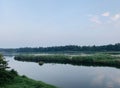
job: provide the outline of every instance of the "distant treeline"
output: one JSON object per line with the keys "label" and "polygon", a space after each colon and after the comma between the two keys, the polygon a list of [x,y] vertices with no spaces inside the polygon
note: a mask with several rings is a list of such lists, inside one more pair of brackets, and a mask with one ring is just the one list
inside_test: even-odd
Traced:
{"label": "distant treeline", "polygon": [[98,51],[102,52],[109,51],[120,51],[120,43],[116,43],[116,44],[113,45],[113,44],[98,46],[94,46],[96,45],[90,46],[81,46],[73,45],[61,46],[47,47],[39,47],[35,48],[29,47],[20,48],[12,49],[0,49],[1,52],[5,52],[3,51],[10,52],[59,52],[63,51],[61,52],[66,51],[64,52],[69,51]]}

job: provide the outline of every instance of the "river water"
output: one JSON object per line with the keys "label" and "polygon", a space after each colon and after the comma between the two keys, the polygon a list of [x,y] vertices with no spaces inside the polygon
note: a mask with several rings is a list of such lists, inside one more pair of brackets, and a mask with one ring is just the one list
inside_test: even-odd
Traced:
{"label": "river water", "polygon": [[46,83],[54,85],[60,88],[120,88],[120,69],[119,69],[112,67],[102,67],[84,66],[78,66],[66,64],[45,64],[41,66],[37,63],[31,62],[23,62],[14,60],[14,57],[12,56],[5,56],[6,60],[8,60],[9,66],[13,69],[14,69],[21,75],[26,75],[28,77],[33,79],[42,81]]}

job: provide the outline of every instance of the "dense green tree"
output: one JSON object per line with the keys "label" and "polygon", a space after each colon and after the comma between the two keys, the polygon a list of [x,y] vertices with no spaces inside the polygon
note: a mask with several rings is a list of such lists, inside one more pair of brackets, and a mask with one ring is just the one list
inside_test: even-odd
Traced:
{"label": "dense green tree", "polygon": [[120,51],[120,43],[116,43],[116,44],[113,45],[113,44],[98,46],[94,46],[96,45],[90,46],[83,46],[71,45],[61,46],[47,47],[38,47],[34,48],[28,47],[21,48],[11,49],[0,49],[0,52],[10,52],[14,53],[25,52],[67,52],[65,51],[69,52],[76,51],[80,51],[81,53],[81,51],[85,52],[88,51],[92,51],[96,52],[96,51],[100,52],[103,51],[101,52],[106,51]]}
{"label": "dense green tree", "polygon": [[6,69],[8,64],[6,60],[5,62],[5,59],[1,53],[0,56],[0,70],[5,70]]}

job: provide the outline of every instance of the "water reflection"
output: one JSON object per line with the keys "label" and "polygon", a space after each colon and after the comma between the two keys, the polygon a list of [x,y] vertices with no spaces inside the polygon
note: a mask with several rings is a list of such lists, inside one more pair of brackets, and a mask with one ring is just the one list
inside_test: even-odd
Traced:
{"label": "water reflection", "polygon": [[29,62],[24,62],[16,61],[12,58],[14,57],[6,57],[9,62],[9,66],[17,70],[19,74],[28,76],[29,77],[36,80],[40,80],[45,82],[51,84],[58,86],[60,88],[120,88],[120,70],[115,68],[107,67],[96,67],[88,66],[90,67],[82,66],[75,66],[67,64],[66,65],[62,64],[45,64],[41,66],[40,67],[37,63]]}

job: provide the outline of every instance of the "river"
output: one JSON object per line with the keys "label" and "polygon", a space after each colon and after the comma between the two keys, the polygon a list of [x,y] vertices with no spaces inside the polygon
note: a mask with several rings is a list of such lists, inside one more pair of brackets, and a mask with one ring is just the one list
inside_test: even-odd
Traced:
{"label": "river", "polygon": [[50,84],[54,85],[60,88],[120,88],[120,69],[112,67],[102,67],[84,66],[78,66],[67,64],[47,64],[49,63],[45,64],[44,63],[41,67],[38,63],[30,62],[23,62],[14,60],[14,57],[12,56],[5,56],[6,60],[9,61],[9,67],[16,70],[20,75],[26,75],[26,76],[35,80],[39,80],[44,82]]}

